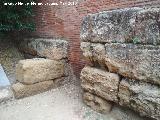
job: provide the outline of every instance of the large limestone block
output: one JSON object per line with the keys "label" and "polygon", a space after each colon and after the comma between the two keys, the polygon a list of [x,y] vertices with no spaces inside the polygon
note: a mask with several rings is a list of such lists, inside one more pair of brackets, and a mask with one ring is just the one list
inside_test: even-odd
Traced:
{"label": "large limestone block", "polygon": [[141,80],[147,82],[155,83],[160,85],[160,46],[144,45],[125,44],[114,43],[112,44],[107,44],[105,45],[106,49],[105,61],[107,66],[108,66],[109,71],[118,73],[122,75],[123,76],[134,79]]}
{"label": "large limestone block", "polygon": [[158,120],[160,119],[160,90],[159,86],[152,85],[148,83],[138,81],[134,80],[123,79],[120,83],[119,92],[118,96],[119,96],[120,101],[120,105],[127,106],[134,110],[138,112],[143,116],[146,116],[157,119]]}
{"label": "large limestone block", "polygon": [[83,99],[85,104],[92,108],[94,110],[101,113],[106,113],[110,112],[112,108],[112,104],[109,102],[103,99],[92,94],[88,92],[85,92],[83,95]]}
{"label": "large limestone block", "polygon": [[17,64],[16,71],[16,77],[19,82],[26,84],[32,84],[48,80],[52,80],[64,76],[65,73],[64,66],[65,63],[62,61],[58,61],[46,59],[40,58],[38,59],[30,59],[18,61],[20,62]]}
{"label": "large limestone block", "polygon": [[64,40],[58,39],[43,39],[41,38],[37,39],[31,38],[29,39],[24,39],[20,44],[20,50],[26,53],[33,55],[37,55],[43,57],[45,57],[49,59],[58,60],[63,59],[68,57],[68,42]]}
{"label": "large limestone block", "polygon": [[152,44],[157,45],[155,44],[160,44],[160,28],[159,24],[160,20],[160,8],[142,8],[134,7],[132,8],[118,9],[116,10],[106,11],[95,14],[91,14],[85,17],[83,21],[81,30],[81,34],[80,36],[82,41],[89,42],[112,43],[116,42],[121,43],[137,43],[148,44]]}
{"label": "large limestone block", "polygon": [[82,70],[81,74],[81,78],[82,82],[81,85],[84,90],[101,97],[105,99],[110,101],[114,101],[117,102],[118,100],[117,96],[118,92],[118,86],[120,78],[119,77],[117,74],[106,72],[102,70],[90,67],[86,67]]}
{"label": "large limestone block", "polygon": [[53,88],[54,84],[52,80],[48,81],[46,81],[30,85],[26,85],[19,82],[13,85],[12,84],[12,88],[14,93],[15,98],[19,99],[20,98],[26,97],[38,94],[39,93],[41,93],[49,90]]}

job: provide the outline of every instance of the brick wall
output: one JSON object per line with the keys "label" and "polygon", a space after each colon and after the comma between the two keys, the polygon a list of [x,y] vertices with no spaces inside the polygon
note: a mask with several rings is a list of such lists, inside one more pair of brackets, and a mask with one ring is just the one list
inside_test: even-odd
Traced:
{"label": "brick wall", "polygon": [[[77,5],[75,6],[36,6],[34,7],[35,13],[35,18],[37,30],[34,33],[30,34],[31,36],[49,38],[61,37],[66,38],[69,42],[70,47],[69,52],[69,57],[70,63],[71,63],[75,73],[79,76],[79,74],[81,70],[84,66],[85,61],[82,58],[80,47],[80,37],[79,39],[80,33],[80,29],[82,20],[84,16],[90,13],[94,13],[102,11],[107,10],[122,8],[138,6],[143,6],[160,5],[160,0],[79,0]],[[58,2],[59,0],[39,0],[39,2],[47,3],[47,2],[51,3],[52,2]],[[70,1],[68,0],[60,0],[62,1]],[[69,0],[72,1],[77,1],[75,0]]]}

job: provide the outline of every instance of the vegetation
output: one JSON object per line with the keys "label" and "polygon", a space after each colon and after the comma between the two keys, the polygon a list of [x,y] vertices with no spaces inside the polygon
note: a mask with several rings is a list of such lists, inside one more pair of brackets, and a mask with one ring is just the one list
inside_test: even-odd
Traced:
{"label": "vegetation", "polygon": [[[33,15],[32,7],[31,4],[27,5],[25,5],[26,3],[30,3],[34,1],[32,0],[0,0],[1,1],[0,4],[0,35],[3,35],[9,32],[14,31],[19,31],[28,30],[32,31],[36,28],[35,27],[33,20],[31,19]],[[14,5],[19,2],[24,3],[23,5]],[[9,3],[13,3],[12,5],[10,4],[9,6]],[[7,3],[7,5],[4,4]]]}

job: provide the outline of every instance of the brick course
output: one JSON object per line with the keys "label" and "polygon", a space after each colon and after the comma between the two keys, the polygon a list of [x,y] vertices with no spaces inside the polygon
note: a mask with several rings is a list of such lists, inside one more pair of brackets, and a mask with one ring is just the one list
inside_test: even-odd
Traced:
{"label": "brick course", "polygon": [[[81,70],[84,66],[85,62],[83,59],[80,48],[80,30],[81,24],[83,17],[90,13],[94,13],[106,10],[110,10],[114,9],[130,7],[141,6],[143,7],[148,6],[155,6],[160,5],[160,0],[78,0],[78,4],[75,6],[34,6],[35,16],[34,18],[36,22],[36,30],[34,33],[30,34],[30,36],[48,38],[52,38],[61,37],[67,39],[69,42],[70,49],[69,50],[69,59],[76,74],[78,77]],[[58,2],[59,0],[41,0],[38,2],[47,3]],[[60,0],[62,1],[77,1],[75,0]]]}

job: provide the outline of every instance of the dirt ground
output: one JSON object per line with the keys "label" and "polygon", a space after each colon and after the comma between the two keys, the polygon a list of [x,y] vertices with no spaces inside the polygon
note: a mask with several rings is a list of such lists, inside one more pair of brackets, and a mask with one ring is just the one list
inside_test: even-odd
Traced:
{"label": "dirt ground", "polygon": [[72,85],[66,85],[62,87],[40,94],[30,97],[19,100],[17,100],[10,102],[9,103],[0,105],[0,120],[115,120],[110,116],[105,116],[97,113],[89,108],[83,104],[81,97],[81,92],[79,88],[75,85],[71,84]]}

